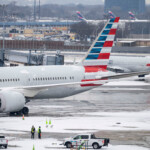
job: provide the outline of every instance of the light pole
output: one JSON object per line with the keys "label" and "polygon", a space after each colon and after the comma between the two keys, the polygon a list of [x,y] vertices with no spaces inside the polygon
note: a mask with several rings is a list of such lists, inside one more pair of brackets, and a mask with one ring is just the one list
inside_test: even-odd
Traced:
{"label": "light pole", "polygon": [[5,5],[3,5],[3,46],[1,52],[1,64],[0,65],[3,66],[4,66],[4,58],[5,44],[5,23],[4,25],[5,21],[4,23],[4,17]]}
{"label": "light pole", "polygon": [[36,0],[34,0],[34,21],[36,21]]}
{"label": "light pole", "polygon": [[40,0],[39,1],[39,21],[40,19]]}

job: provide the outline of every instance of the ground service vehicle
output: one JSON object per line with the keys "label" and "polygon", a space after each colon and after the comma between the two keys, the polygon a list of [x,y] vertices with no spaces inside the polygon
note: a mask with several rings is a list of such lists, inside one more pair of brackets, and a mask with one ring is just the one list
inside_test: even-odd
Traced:
{"label": "ground service vehicle", "polygon": [[4,136],[0,136],[0,147],[2,147],[7,148],[8,144],[8,140],[4,138],[6,137]]}
{"label": "ground service vehicle", "polygon": [[75,147],[79,147],[81,145],[88,147],[93,147],[93,149],[99,149],[103,146],[108,146],[109,140],[108,138],[96,138],[94,134],[81,134],[77,135],[71,138],[67,138],[65,139],[63,144],[68,148]]}

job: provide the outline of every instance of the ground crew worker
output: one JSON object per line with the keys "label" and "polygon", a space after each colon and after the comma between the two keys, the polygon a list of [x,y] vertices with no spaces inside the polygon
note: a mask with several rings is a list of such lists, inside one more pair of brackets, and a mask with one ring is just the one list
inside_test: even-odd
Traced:
{"label": "ground crew worker", "polygon": [[34,139],[35,129],[34,125],[33,127],[32,125],[31,132],[31,139]]}
{"label": "ground crew worker", "polygon": [[41,139],[41,127],[39,125],[38,132],[38,138]]}

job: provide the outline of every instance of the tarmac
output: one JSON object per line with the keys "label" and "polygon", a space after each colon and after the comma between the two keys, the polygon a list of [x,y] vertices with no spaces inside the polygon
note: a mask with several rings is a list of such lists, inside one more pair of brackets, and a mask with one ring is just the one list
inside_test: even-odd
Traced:
{"label": "tarmac", "polygon": [[[77,117],[84,113],[103,112],[131,112],[150,111],[150,93],[144,93],[137,91],[136,93],[136,91],[132,93],[104,92],[100,92],[99,88],[97,88],[90,91],[74,96],[66,98],[60,99],[52,99],[40,100],[32,101],[27,104],[30,110],[29,115],[28,117],[33,116],[43,116],[56,117],[60,118],[65,116],[68,117]],[[111,144],[116,145],[121,145],[119,144],[128,145],[136,145],[145,147],[150,148],[150,129],[148,130],[137,130],[139,131],[131,130],[127,131],[129,130],[124,131],[118,130],[114,131],[108,130],[104,130],[96,131],[95,134],[99,137],[105,137],[110,138],[110,140]],[[70,131],[70,133],[55,133],[44,132],[42,138],[54,138],[59,140],[76,135]],[[21,134],[14,133],[15,131],[13,133],[9,132],[4,135],[8,137],[27,139],[30,138],[30,132],[25,131]],[[8,115],[6,114],[0,114],[0,117],[8,117]],[[52,107],[47,107],[45,106],[49,105]]]}

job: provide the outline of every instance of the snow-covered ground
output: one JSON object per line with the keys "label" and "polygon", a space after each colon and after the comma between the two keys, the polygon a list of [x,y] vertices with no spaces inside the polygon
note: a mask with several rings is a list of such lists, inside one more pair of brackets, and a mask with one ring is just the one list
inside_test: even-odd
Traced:
{"label": "snow-covered ground", "polygon": [[[56,117],[52,118],[46,117],[25,117],[25,120],[22,120],[22,117],[4,117],[0,118],[0,123],[1,121],[0,128],[0,132],[4,133],[6,130],[6,132],[11,131],[16,131],[20,132],[25,131],[30,131],[32,125],[34,125],[36,129],[40,126],[41,126],[43,132],[47,132],[68,133],[75,133],[90,132],[102,130],[150,130],[150,112],[148,111],[144,111],[140,112],[102,112],[92,113],[80,114],[81,117],[62,117],[60,118]],[[46,128],[46,119],[47,121],[51,120],[53,126],[52,128],[50,127]]]}
{"label": "snow-covered ground", "polygon": [[[58,141],[55,139],[46,139],[42,140],[20,140],[9,142],[11,146],[15,146],[13,147],[7,148],[10,150],[32,150],[34,145],[35,150],[44,150],[49,149],[54,150],[58,150],[63,148],[65,150],[62,145],[59,145],[63,142]],[[127,145],[120,145],[116,146],[112,145],[107,146],[109,147],[104,147],[101,149],[108,150],[149,150],[148,148],[140,147],[141,146]]]}
{"label": "snow-covered ground", "polygon": [[[59,117],[61,118],[55,117],[50,118],[48,117],[25,117],[25,120],[22,120],[22,117],[4,117],[0,118],[0,133],[4,134],[7,133],[17,133],[18,135],[30,131],[32,125],[34,125],[36,129],[40,126],[41,126],[42,132],[46,132],[69,133],[76,133],[74,134],[86,132],[85,133],[98,131],[101,130],[123,130],[125,131],[130,130],[134,131],[139,130],[150,130],[150,112],[148,111],[143,111],[141,112],[101,112],[80,114],[80,117]],[[56,139],[43,139],[39,140],[37,139],[33,140],[29,139],[23,139],[15,138],[14,140],[10,139],[9,142],[10,147],[7,149],[14,150],[28,150],[33,148],[33,144],[35,146],[35,150],[52,149],[61,149],[59,148],[63,146],[59,144],[61,143],[61,141],[59,141]],[[146,148],[139,147],[137,146],[123,145],[117,146],[111,145],[107,148],[103,149],[110,150],[149,150]],[[53,127],[50,127],[46,128],[46,119],[47,121],[51,120]]]}

